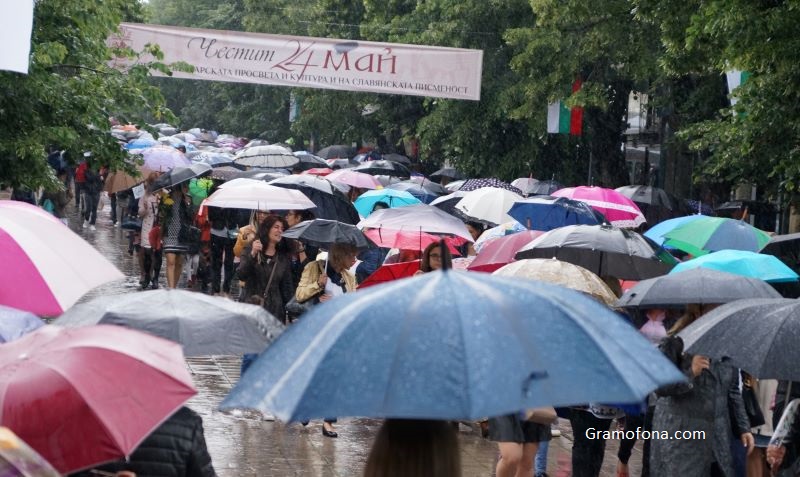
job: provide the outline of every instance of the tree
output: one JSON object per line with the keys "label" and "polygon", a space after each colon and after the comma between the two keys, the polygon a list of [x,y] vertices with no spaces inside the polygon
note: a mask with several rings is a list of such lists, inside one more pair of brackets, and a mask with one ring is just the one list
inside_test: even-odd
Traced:
{"label": "tree", "polygon": [[[109,117],[113,116],[125,122],[144,124],[146,119],[157,120],[173,118],[158,90],[147,83],[147,78],[152,67],[168,72],[167,66],[157,62],[141,63],[125,74],[109,67],[106,62],[112,57],[105,41],[122,20],[140,18],[140,5],[123,0],[96,2],[89,0],[41,0],[36,3],[33,23],[31,60],[28,75],[0,71],[0,184],[15,186],[23,185],[33,188],[43,185],[54,185],[56,180],[46,161],[45,151],[51,144],[67,150],[70,157],[76,158],[89,149],[101,161],[114,167],[123,167],[125,154],[111,135]],[[158,58],[160,51],[154,46],[147,51]]]}

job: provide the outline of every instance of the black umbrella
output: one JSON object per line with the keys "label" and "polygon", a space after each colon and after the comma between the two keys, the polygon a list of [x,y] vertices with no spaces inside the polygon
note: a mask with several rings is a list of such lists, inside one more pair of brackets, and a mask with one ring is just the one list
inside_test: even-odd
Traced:
{"label": "black umbrella", "polygon": [[406,156],[396,153],[389,153],[387,154],[383,154],[382,159],[396,162],[404,164],[411,164],[411,160]]}
{"label": "black umbrella", "polygon": [[429,176],[430,180],[438,182],[444,177],[448,178],[452,180],[458,180],[465,179],[466,176],[462,173],[451,167],[445,167],[436,171]]}
{"label": "black umbrella", "polygon": [[769,284],[761,280],[705,268],[695,268],[684,271],[641,281],[625,292],[614,305],[618,307],[659,308],[683,307],[689,304],[719,304],[731,302],[740,299],[771,298],[781,298],[780,294]]}
{"label": "black umbrella", "polygon": [[463,215],[455,209],[455,205],[468,193],[465,191],[457,191],[447,195],[441,196],[430,203],[430,205],[434,206],[447,213],[456,217],[461,218]]}
{"label": "black umbrella", "polygon": [[210,178],[225,181],[227,181],[238,177],[242,170],[234,166],[222,166],[213,169],[210,175]]}
{"label": "black umbrella", "polygon": [[609,276],[627,280],[641,280],[666,274],[677,262],[671,255],[648,238],[634,232],[605,225],[573,225],[551,230],[524,247],[515,255],[515,259],[532,258],[554,258],[583,267],[600,276]]}
{"label": "black umbrella", "polygon": [[360,220],[358,213],[353,205],[340,190],[333,186],[329,181],[310,175],[290,175],[275,179],[269,184],[279,187],[298,190],[304,194],[316,205],[315,216],[322,219],[336,220],[350,224],[357,224]]}
{"label": "black umbrella", "polygon": [[411,173],[409,169],[402,164],[392,161],[381,160],[377,161],[368,161],[352,169],[355,171],[375,175],[384,175],[398,177],[410,177]]}
{"label": "black umbrella", "polygon": [[176,185],[202,175],[211,171],[212,167],[205,163],[197,163],[186,167],[176,167],[165,173],[160,175],[152,184],[150,187],[150,192],[165,188],[172,187]]}
{"label": "black umbrella", "polygon": [[354,225],[333,220],[319,219],[315,219],[301,222],[283,233],[283,237],[287,238],[296,239],[315,247],[327,249],[334,244],[348,244],[353,245],[361,249],[365,249],[370,247],[370,243],[361,231]]}
{"label": "black umbrella", "polygon": [[299,167],[303,170],[307,170],[315,168],[328,168],[329,166],[327,162],[322,158],[305,151],[300,151],[292,153],[299,159],[299,163],[295,167]]}
{"label": "black umbrella", "polygon": [[676,217],[691,214],[683,202],[667,192],[663,189],[657,187],[641,185],[630,185],[617,188],[616,191],[629,198],[635,202],[645,216],[648,224],[652,225]]}
{"label": "black umbrella", "polygon": [[321,149],[317,152],[317,156],[318,156],[324,159],[349,159],[355,155],[355,149],[349,146],[343,145],[331,145],[333,146],[328,146]]}
{"label": "black umbrella", "polygon": [[563,188],[564,188],[564,185],[554,180],[547,180],[545,181],[539,181],[535,184],[528,188],[528,195],[550,195],[554,192]]}
{"label": "black umbrella", "polygon": [[470,191],[485,187],[492,187],[505,189],[520,195],[524,195],[520,189],[496,178],[479,178],[477,179],[469,179],[465,181],[458,190],[466,191]]}
{"label": "black umbrella", "polygon": [[703,355],[716,359],[727,357],[731,359],[733,366],[743,369],[759,379],[773,379],[795,381],[800,381],[800,347],[797,342],[800,337],[800,301],[793,299],[768,299],[740,300],[723,305],[706,314],[680,332],[678,336],[682,338],[687,352]]}

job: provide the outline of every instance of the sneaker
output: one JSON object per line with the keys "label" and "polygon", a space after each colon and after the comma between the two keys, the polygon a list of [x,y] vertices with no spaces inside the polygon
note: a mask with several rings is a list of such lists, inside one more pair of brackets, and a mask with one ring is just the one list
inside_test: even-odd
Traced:
{"label": "sneaker", "polygon": [[159,285],[157,281],[153,281],[151,285],[150,286],[151,289],[154,290],[159,288]]}
{"label": "sneaker", "polygon": [[95,225],[90,225],[89,228],[92,231],[96,231],[96,229]]}
{"label": "sneaker", "polygon": [[89,225],[87,220],[84,220],[82,226],[83,228],[87,228],[88,226]]}
{"label": "sneaker", "polygon": [[269,413],[263,413],[262,416],[262,420],[265,421],[271,421],[269,422],[275,421],[275,416]]}
{"label": "sneaker", "polygon": [[552,430],[551,428],[551,437],[560,437],[562,434],[562,432],[558,429],[553,428]]}

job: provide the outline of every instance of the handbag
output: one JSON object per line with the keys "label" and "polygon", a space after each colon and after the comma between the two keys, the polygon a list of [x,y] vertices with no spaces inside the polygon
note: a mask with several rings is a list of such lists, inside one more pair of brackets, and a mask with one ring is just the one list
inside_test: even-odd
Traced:
{"label": "handbag", "polygon": [[555,410],[552,406],[546,406],[526,410],[525,415],[525,420],[544,425],[550,425],[556,421],[558,417]]}
{"label": "handbag", "polygon": [[306,312],[310,310],[313,306],[319,303],[319,294],[307,300],[302,302],[298,302],[296,296],[293,296],[290,301],[286,304],[285,309],[288,315],[293,319],[298,318]]}
{"label": "handbag", "polygon": [[138,217],[128,215],[128,216],[124,217],[121,223],[120,227],[123,229],[133,230],[140,231],[142,227],[142,219]]}
{"label": "handbag", "polygon": [[159,224],[154,224],[151,229],[148,235],[148,239],[150,243],[153,250],[156,251],[160,250],[162,246],[162,241],[161,228]]}
{"label": "handbag", "polygon": [[745,410],[751,427],[757,427],[765,424],[765,418],[762,412],[754,389],[750,386],[744,385],[741,392]]}

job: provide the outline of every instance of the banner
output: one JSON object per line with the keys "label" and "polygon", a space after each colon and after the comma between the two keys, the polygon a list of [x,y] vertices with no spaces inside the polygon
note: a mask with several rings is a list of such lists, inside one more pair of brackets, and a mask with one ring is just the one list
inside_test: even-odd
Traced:
{"label": "banner", "polygon": [[15,0],[3,3],[4,10],[0,20],[0,42],[3,46],[0,56],[0,70],[7,70],[27,74],[29,65],[29,57],[31,46],[31,38],[34,8],[34,0]]}
{"label": "banner", "polygon": [[[183,61],[196,67],[194,73],[174,72],[173,76],[179,78],[289,86],[473,100],[479,100],[483,50],[475,50],[414,45],[276,35],[127,23],[121,23],[120,34],[108,38],[108,46],[127,47],[140,52],[147,43],[158,44],[164,53],[164,63]],[[131,65],[127,58],[116,58],[111,64],[121,69]]]}

